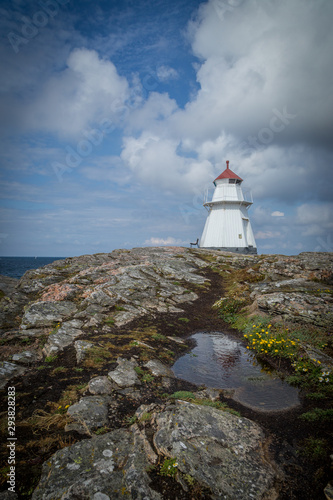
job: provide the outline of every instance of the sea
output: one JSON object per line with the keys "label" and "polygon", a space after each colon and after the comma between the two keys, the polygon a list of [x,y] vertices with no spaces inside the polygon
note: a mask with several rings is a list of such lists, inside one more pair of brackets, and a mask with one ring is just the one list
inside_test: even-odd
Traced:
{"label": "sea", "polygon": [[51,263],[57,260],[65,259],[65,257],[0,257],[0,275],[8,276],[10,277],[19,279],[23,276],[25,272],[31,269],[36,269],[43,266]]}

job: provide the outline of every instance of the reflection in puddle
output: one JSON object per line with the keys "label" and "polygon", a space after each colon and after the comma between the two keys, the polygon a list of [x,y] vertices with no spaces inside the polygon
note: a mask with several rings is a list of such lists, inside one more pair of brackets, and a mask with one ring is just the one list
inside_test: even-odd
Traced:
{"label": "reflection in puddle", "polygon": [[259,410],[282,410],[299,405],[298,390],[290,386],[275,375],[266,370],[259,365],[253,353],[244,348],[242,344],[218,332],[203,333],[196,334],[191,337],[196,341],[197,345],[191,352],[178,359],[172,368],[176,376],[198,385],[222,389],[236,389],[233,399],[237,400],[242,404]]}

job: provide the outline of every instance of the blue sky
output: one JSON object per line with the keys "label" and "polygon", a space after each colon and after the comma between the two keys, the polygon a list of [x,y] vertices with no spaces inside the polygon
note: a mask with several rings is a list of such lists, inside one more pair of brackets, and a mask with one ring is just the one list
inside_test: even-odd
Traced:
{"label": "blue sky", "polygon": [[244,179],[243,187],[252,191],[254,203],[249,212],[259,253],[297,254],[302,251],[333,251],[332,195],[333,37],[331,26],[333,3],[327,0],[213,0],[101,1],[47,0],[25,1],[0,2],[1,50],[0,126],[2,142],[0,152],[1,177],[0,256],[71,256],[140,246],[187,245],[201,235],[206,217],[202,204],[207,188],[212,193],[212,181],[224,170],[227,159],[231,168]]}

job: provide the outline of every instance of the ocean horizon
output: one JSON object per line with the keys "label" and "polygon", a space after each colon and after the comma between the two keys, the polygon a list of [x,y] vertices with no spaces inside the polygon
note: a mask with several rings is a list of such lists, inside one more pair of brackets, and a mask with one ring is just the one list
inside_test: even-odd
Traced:
{"label": "ocean horizon", "polygon": [[57,260],[62,260],[67,257],[12,257],[0,256],[0,275],[2,275],[14,278],[19,279],[23,276],[25,272],[31,269],[36,269],[44,266],[53,262]]}

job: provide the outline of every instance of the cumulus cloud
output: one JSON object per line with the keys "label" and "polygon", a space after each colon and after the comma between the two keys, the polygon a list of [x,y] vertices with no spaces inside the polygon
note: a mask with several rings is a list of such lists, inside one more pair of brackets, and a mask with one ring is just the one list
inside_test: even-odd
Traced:
{"label": "cumulus cloud", "polygon": [[121,156],[126,165],[131,169],[140,180],[146,184],[158,186],[162,189],[170,189],[177,191],[183,190],[189,191],[202,186],[212,174],[212,166],[210,162],[206,160],[201,161],[191,158],[182,157],[177,154],[178,142],[174,140],[161,138],[161,137],[145,132],[137,139],[133,137],[124,138],[124,147]]}
{"label": "cumulus cloud", "polygon": [[[202,4],[196,17],[190,22],[187,37],[192,49],[191,57],[184,43],[184,60],[173,54],[174,42],[169,35],[157,36],[161,22],[127,24],[128,15],[138,12],[133,4],[107,20],[102,7],[92,19],[98,33],[79,33],[78,28],[83,17],[74,8],[70,17],[59,15],[15,56],[0,48],[5,71],[0,85],[3,93],[0,103],[3,131],[25,133],[8,149],[2,148],[1,160],[8,170],[11,183],[13,172],[43,176],[41,185],[31,190],[24,180],[21,185],[4,183],[3,193],[16,192],[12,199],[53,201],[58,206],[77,206],[82,220],[81,203],[103,204],[103,208],[88,221],[95,231],[97,218],[105,218],[104,204],[114,203],[115,214],[107,213],[107,223],[120,224],[122,220],[118,212],[127,211],[126,221],[132,222],[128,244],[181,244],[180,238],[198,237],[206,214],[200,202],[205,188],[225,169],[225,160],[230,160],[230,168],[244,179],[243,189],[252,188],[254,203],[250,216],[257,238],[263,242],[262,249],[291,248],[295,249],[312,248],[314,241],[327,241],[332,230],[332,144],[333,65],[331,59],[333,2],[292,0],[265,0],[209,0]],[[67,201],[55,202],[54,183],[45,188],[48,172],[53,161],[65,161],[69,142],[74,151],[88,129],[98,129],[105,118],[118,127],[114,134],[106,135],[98,146],[93,145],[77,167],[65,172],[61,189]],[[167,19],[174,21],[181,6],[179,2]],[[198,59],[189,72],[185,65],[193,62],[192,55]],[[154,14],[159,13],[163,3],[159,1]],[[180,68],[183,61],[181,77],[173,67]],[[102,22],[105,29],[101,36],[99,27]],[[81,183],[89,189],[80,192]],[[138,229],[138,220],[145,221]],[[91,185],[97,189],[93,196]]]}
{"label": "cumulus cloud", "polygon": [[281,236],[281,233],[279,232],[269,231],[265,232],[261,231],[259,231],[255,234],[255,238],[259,240],[260,239],[269,239],[276,238]]}
{"label": "cumulus cloud", "polygon": [[89,125],[101,122],[106,119],[119,122],[119,112],[127,98],[129,88],[127,80],[119,75],[115,66],[111,61],[99,57],[96,51],[84,49],[74,49],[68,57],[66,68],[48,80],[36,101],[32,102],[26,113],[26,127],[46,130],[64,136],[75,136],[83,132]]}
{"label": "cumulus cloud", "polygon": [[[211,0],[201,5],[196,19],[190,23],[188,35],[194,53],[199,59],[196,69],[199,90],[182,110],[165,94],[154,93],[128,117],[128,134],[123,143],[123,160],[142,181],[176,190],[184,185],[187,170],[190,189],[196,189],[210,181],[224,169],[225,160],[229,159],[235,170],[252,189],[255,200],[270,198],[288,203],[302,201],[311,183],[314,199],[328,199],[331,195],[326,182],[313,182],[314,174],[318,179],[318,172],[327,179],[332,177],[330,166],[333,159],[329,137],[333,130],[333,118],[330,112],[333,102],[331,87],[333,80],[333,64],[328,65],[333,35],[327,17],[333,10],[333,3],[324,5],[311,2],[305,6],[301,0],[277,2],[270,0],[264,4],[258,0],[245,2],[227,3],[230,8],[224,9],[226,3]],[[159,72],[169,74],[169,69],[162,66]]]}
{"label": "cumulus cloud", "polygon": [[160,81],[165,82],[171,80],[177,79],[179,76],[178,72],[173,68],[164,65],[157,68],[157,76]]}
{"label": "cumulus cloud", "polygon": [[322,205],[314,204],[303,204],[297,208],[296,221],[297,225],[301,226],[302,236],[315,236],[324,235],[333,230],[333,203],[320,204]]}
{"label": "cumulus cloud", "polygon": [[[272,0],[265,2],[253,0],[244,2],[232,9],[222,18],[216,15],[216,2],[211,1],[203,5],[196,21],[191,26],[190,35],[194,52],[203,61],[196,75],[201,87],[196,99],[188,106],[187,120],[198,128],[202,128],[218,135],[221,128],[244,138],[270,123],[274,109],[285,110],[297,117],[285,123],[284,132],[275,135],[274,142],[286,144],[293,137],[315,144],[330,143],[329,137],[332,133],[333,119],[331,113],[333,98],[331,91],[333,76],[333,66],[327,62],[331,59],[330,48],[333,44],[333,35],[329,20],[333,13],[333,4],[320,2],[304,2],[300,0],[276,2]],[[191,121],[206,108],[211,112],[203,114],[204,122]]]}
{"label": "cumulus cloud", "polygon": [[166,93],[160,94],[156,92],[151,92],[148,98],[143,105],[135,109],[131,109],[128,115],[128,124],[127,122],[128,129],[143,130],[149,130],[154,131],[155,134],[159,132],[164,135],[166,120],[174,113],[177,108],[177,104],[175,100],[170,98]]}
{"label": "cumulus cloud", "polygon": [[175,245],[175,246],[184,244],[184,242],[179,239],[175,239],[175,238],[168,236],[170,237],[164,238],[152,237],[149,239],[145,241],[145,245],[154,246],[171,246]]}

